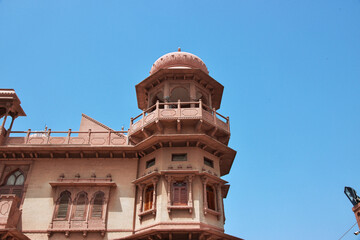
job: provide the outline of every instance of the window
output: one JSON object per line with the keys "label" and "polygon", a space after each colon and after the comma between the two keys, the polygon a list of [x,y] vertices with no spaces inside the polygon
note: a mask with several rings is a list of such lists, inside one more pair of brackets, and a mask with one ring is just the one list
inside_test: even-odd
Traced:
{"label": "window", "polygon": [[172,154],[172,161],[187,161],[187,154]]}
{"label": "window", "polygon": [[157,191],[157,185],[160,175],[158,172],[154,172],[144,177],[142,177],[134,181],[135,185],[136,184],[139,191],[139,199],[138,214],[140,221],[141,221],[143,217],[147,215],[151,215],[155,216],[156,215]]}
{"label": "window", "polygon": [[52,220],[47,230],[49,235],[55,232],[63,232],[67,238],[73,232],[82,233],[85,238],[88,232],[99,232],[103,237],[106,231],[107,219],[108,200],[110,196],[111,188],[116,187],[116,183],[112,181],[110,174],[105,178],[93,177],[90,179],[86,178],[82,179],[77,178],[64,178],[61,174],[58,180],[48,183],[52,186],[56,193],[56,203]]}
{"label": "window", "polygon": [[209,158],[204,157],[204,164],[212,168],[214,168],[214,164],[213,160],[207,159]]}
{"label": "window", "polygon": [[146,163],[146,168],[149,168],[155,165],[155,157],[154,159],[148,160]]}
{"label": "window", "polygon": [[220,195],[221,197],[220,188],[221,184],[226,183],[226,182],[221,179],[219,179],[209,174],[204,174],[201,178],[203,185],[203,201],[204,215],[208,214],[215,215],[219,220],[219,218],[221,214],[221,207],[218,199]]}
{"label": "window", "polygon": [[74,206],[72,207],[76,208],[72,211],[74,211],[73,218],[75,220],[84,220],[86,217],[87,208],[88,204],[88,200],[87,193],[85,192],[80,192],[77,196],[76,201],[75,199]]}
{"label": "window", "polygon": [[102,218],[103,207],[104,201],[104,193],[102,192],[97,192],[95,194],[92,206],[91,217],[94,218]]}
{"label": "window", "polygon": [[67,219],[69,208],[69,206],[71,202],[71,196],[70,192],[66,191],[65,191],[61,193],[57,203],[57,208],[56,219]]}
{"label": "window", "polygon": [[23,172],[18,169],[17,169],[8,176],[6,180],[4,185],[0,187],[0,194],[14,194],[20,198],[21,199],[22,197],[24,185],[25,178]]}
{"label": "window", "polygon": [[187,185],[186,182],[180,181],[173,183],[173,190],[172,205],[176,206],[177,205],[187,205],[188,201]]}
{"label": "window", "polygon": [[153,205],[153,201],[154,187],[155,186],[151,185],[147,187],[145,191],[145,196],[144,207],[144,211],[146,211],[152,209]]}
{"label": "window", "polygon": [[206,188],[207,201],[207,205],[208,209],[210,209],[216,211],[216,207],[215,194],[214,188],[211,186],[207,185]]}
{"label": "window", "polygon": [[167,182],[167,197],[168,203],[167,205],[168,211],[170,214],[172,210],[188,210],[190,214],[193,209],[193,199],[192,182],[195,175],[195,171],[188,170],[185,172],[181,171],[180,173],[174,173],[173,171],[165,172],[165,178]]}

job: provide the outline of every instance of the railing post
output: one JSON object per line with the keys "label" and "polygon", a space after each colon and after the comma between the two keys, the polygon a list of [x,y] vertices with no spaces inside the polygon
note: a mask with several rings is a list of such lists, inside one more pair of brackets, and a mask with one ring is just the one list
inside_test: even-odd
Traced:
{"label": "railing post", "polygon": [[67,141],[66,141],[68,145],[70,141],[71,131],[73,130],[70,129],[68,130]]}
{"label": "railing post", "polygon": [[28,142],[29,136],[31,132],[31,129],[28,129],[25,140],[25,144],[29,143]]}
{"label": "railing post", "polygon": [[202,115],[202,101],[203,100],[199,99],[199,113],[201,117]]}
{"label": "railing post", "polygon": [[177,110],[178,108],[177,112],[178,110],[178,117],[181,117],[181,106],[180,99],[178,99]]}
{"label": "railing post", "polygon": [[108,135],[109,133],[108,140],[108,145],[110,145],[111,141],[111,130],[109,130],[109,131]]}
{"label": "railing post", "polygon": [[49,129],[48,132],[47,140],[46,144],[49,144],[50,137],[51,133],[51,129]]}
{"label": "railing post", "polygon": [[88,144],[92,143],[91,142],[91,129],[89,129],[88,132]]}
{"label": "railing post", "polygon": [[227,128],[229,129],[227,129],[230,133],[230,127],[229,118],[227,115],[226,121],[227,119],[226,124],[227,122]]}
{"label": "railing post", "polygon": [[128,132],[129,130],[129,133],[132,128],[133,122],[133,118],[131,116],[130,120],[130,124]]}
{"label": "railing post", "polygon": [[216,110],[217,109],[213,108],[213,120],[215,125],[217,125],[216,116]]}
{"label": "railing post", "polygon": [[155,117],[158,119],[159,119],[160,113],[160,109],[159,100],[157,100],[156,105],[156,111],[155,115],[156,113]]}
{"label": "railing post", "polygon": [[144,117],[145,119],[145,110],[144,108],[142,115],[142,121],[141,119],[142,123],[141,127],[142,125],[142,129],[143,128],[145,121]]}

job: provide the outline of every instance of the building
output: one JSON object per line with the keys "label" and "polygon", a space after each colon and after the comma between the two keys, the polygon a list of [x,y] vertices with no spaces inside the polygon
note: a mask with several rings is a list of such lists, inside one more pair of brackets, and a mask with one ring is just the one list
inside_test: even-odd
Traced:
{"label": "building", "polygon": [[49,129],[42,131],[12,131],[13,122],[17,117],[26,116],[19,99],[13,89],[0,89],[0,116],[3,120],[0,131],[0,232],[2,239],[83,239],[123,239],[176,240],[180,239],[205,240],[215,239],[236,240],[241,239],[224,233],[225,220],[223,198],[227,197],[229,184],[220,177],[229,174],[236,152],[227,146],[230,136],[229,118],[218,113],[223,93],[223,86],[211,77],[205,64],[201,59],[190,53],[178,52],[169,53],[159,58],[152,66],[149,77],[136,85],[138,107],[143,111],[132,119],[128,131],[116,131],[83,113],[79,131],[53,131]]}

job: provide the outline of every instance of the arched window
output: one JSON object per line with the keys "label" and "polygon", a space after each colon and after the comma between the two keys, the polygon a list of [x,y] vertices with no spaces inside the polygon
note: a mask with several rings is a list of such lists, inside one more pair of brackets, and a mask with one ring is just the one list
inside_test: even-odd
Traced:
{"label": "arched window", "polygon": [[[150,107],[156,104],[157,101],[159,101],[159,103],[163,103],[164,101],[163,92],[161,91],[159,92],[158,92],[153,96],[151,101],[148,107]],[[161,105],[158,107],[163,109],[164,107],[164,105]]]}
{"label": "arched window", "polygon": [[77,196],[76,200],[75,198],[73,209],[74,207],[73,213],[74,211],[73,218],[73,219],[78,220],[84,220],[86,217],[87,208],[88,204],[88,200],[87,193],[85,192],[80,192]]}
{"label": "arched window", "polygon": [[183,87],[177,87],[172,90],[170,98],[170,102],[177,102],[179,99],[182,102],[189,102],[190,100],[190,96],[188,90]]}
{"label": "arched window", "polygon": [[7,178],[3,186],[0,187],[0,194],[14,194],[20,198],[22,198],[23,191],[25,178],[23,173],[19,170],[16,170],[10,174]]}
{"label": "arched window", "polygon": [[186,182],[180,181],[173,183],[173,201],[172,205],[187,205],[188,201],[187,185]]}
{"label": "arched window", "polygon": [[216,211],[216,207],[215,194],[214,188],[208,185],[206,187],[207,206],[209,210],[210,209]]}
{"label": "arched window", "polygon": [[55,215],[56,219],[67,219],[69,210],[69,207],[71,203],[71,196],[70,192],[66,191],[65,191],[61,193],[59,198],[57,202],[57,210]]}
{"label": "arched window", "polygon": [[146,211],[152,209],[153,205],[153,201],[154,187],[155,186],[151,185],[147,187],[145,191],[145,196],[144,207],[144,211]]}
{"label": "arched window", "polygon": [[94,195],[91,212],[91,217],[94,218],[102,218],[103,211],[104,197],[104,193],[102,192],[98,192],[94,194]]}

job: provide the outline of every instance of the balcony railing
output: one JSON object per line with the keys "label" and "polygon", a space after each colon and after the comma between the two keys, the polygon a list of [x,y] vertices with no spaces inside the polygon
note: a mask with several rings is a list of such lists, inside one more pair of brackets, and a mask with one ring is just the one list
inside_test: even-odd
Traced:
{"label": "balcony railing", "polygon": [[130,125],[129,134],[131,134],[138,130],[155,121],[163,119],[202,119],[211,124],[225,131],[230,132],[229,125],[229,117],[226,117],[217,112],[213,107],[213,109],[206,105],[201,102],[201,100],[197,102],[176,102],[160,103],[159,101],[154,105],[145,110],[137,116],[131,119]]}
{"label": "balcony railing", "polygon": [[8,133],[8,137],[4,141],[5,145],[14,145],[33,144],[64,145],[62,144],[89,145],[128,145],[127,131],[91,131],[89,128],[89,131],[73,131],[70,129],[67,131],[53,131],[50,129],[46,131],[33,131],[30,129],[27,131],[12,131]]}
{"label": "balcony railing", "polygon": [[158,102],[144,111],[136,117],[131,119],[129,131],[115,131],[111,130],[107,131],[93,131],[90,129],[87,131],[73,131],[70,129],[67,131],[53,131],[49,129],[45,131],[34,131],[30,129],[27,131],[11,131],[1,135],[0,144],[9,145],[81,145],[122,146],[129,145],[128,136],[145,127],[145,126],[158,120],[185,119],[199,119],[203,120],[217,128],[230,133],[229,124],[229,118],[222,115],[215,110],[204,104],[203,104],[201,100],[197,102],[174,102],[162,103]]}

